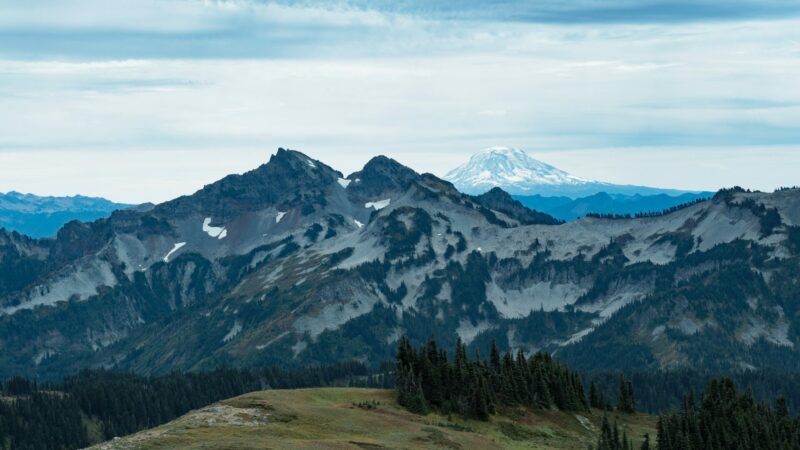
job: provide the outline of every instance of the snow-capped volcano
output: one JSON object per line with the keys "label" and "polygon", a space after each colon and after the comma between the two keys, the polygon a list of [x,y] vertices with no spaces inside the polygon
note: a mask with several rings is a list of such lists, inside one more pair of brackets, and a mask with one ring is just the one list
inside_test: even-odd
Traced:
{"label": "snow-capped volcano", "polygon": [[499,187],[513,194],[521,194],[535,191],[537,187],[545,185],[553,186],[566,185],[586,185],[594,182],[573,175],[531,157],[523,150],[510,147],[491,147],[474,154],[467,163],[449,172],[446,176],[456,187],[465,192],[475,194],[484,192],[494,187]]}
{"label": "snow-capped volcano", "polygon": [[451,182],[462,192],[475,195],[483,193],[498,186],[510,194],[523,195],[563,196],[575,198],[592,195],[602,192],[613,194],[637,194],[650,195],[659,193],[676,194],[682,193],[681,191],[628,185],[617,185],[588,179],[573,175],[531,157],[522,149],[498,146],[485,149],[473,155],[468,162],[448,172],[444,178]]}

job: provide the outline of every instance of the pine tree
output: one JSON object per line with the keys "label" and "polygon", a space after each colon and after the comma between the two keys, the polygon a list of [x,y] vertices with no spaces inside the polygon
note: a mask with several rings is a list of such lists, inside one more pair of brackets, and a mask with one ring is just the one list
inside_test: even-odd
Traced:
{"label": "pine tree", "polygon": [[597,386],[593,380],[590,384],[589,400],[591,408],[598,408],[598,409],[602,408],[599,401],[599,397],[597,389]]}
{"label": "pine tree", "polygon": [[651,450],[650,445],[650,441],[649,434],[646,433],[644,436],[644,439],[640,447],[640,450]]}
{"label": "pine tree", "polygon": [[405,406],[412,412],[417,414],[424,415],[428,414],[429,410],[421,384],[416,379],[413,373],[408,378],[408,389],[409,393],[408,402]]}
{"label": "pine tree", "polygon": [[619,379],[619,390],[617,408],[620,412],[629,413],[635,413],[633,386],[631,382],[624,377],[624,375],[620,374]]}

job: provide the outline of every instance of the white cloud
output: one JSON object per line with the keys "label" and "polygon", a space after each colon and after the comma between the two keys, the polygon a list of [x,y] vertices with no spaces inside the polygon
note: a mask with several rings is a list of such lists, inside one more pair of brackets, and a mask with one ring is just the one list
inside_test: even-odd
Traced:
{"label": "white cloud", "polygon": [[112,2],[101,0],[37,0],[33,2],[13,2],[5,6],[0,13],[0,25],[4,30],[55,31],[106,32],[112,30],[117,32],[192,33],[228,31],[235,26],[265,26],[269,25],[300,26],[313,25],[317,27],[387,26],[391,18],[378,11],[348,7],[344,4],[292,5],[245,0],[116,0]]}
{"label": "white cloud", "polygon": [[[189,192],[225,174],[255,167],[280,145],[305,151],[349,174],[373,155],[384,153],[420,170],[442,174],[478,149],[494,145],[510,145],[549,155],[582,155],[591,161],[582,167],[574,160],[564,159],[566,165],[580,168],[577,175],[611,181],[698,188],[735,184],[769,187],[743,165],[733,162],[712,181],[700,171],[666,172],[646,163],[656,146],[682,161],[694,161],[678,148],[738,147],[739,161],[764,155],[763,171],[779,173],[792,160],[792,146],[800,146],[800,96],[794,77],[800,70],[796,44],[800,41],[800,20],[676,24],[532,25],[526,23],[455,21],[433,22],[414,17],[348,8],[298,8],[246,2],[163,2],[146,0],[153,8],[137,8],[133,19],[103,7],[97,18],[44,13],[40,19],[17,6],[0,12],[0,25],[86,29],[137,27],[159,35],[212,32],[241,20],[272,21],[268,32],[293,41],[309,22],[316,33],[311,39],[314,50],[280,58],[207,58],[190,51],[186,58],[96,59],[8,58],[0,61],[0,190],[105,195],[120,201],[162,200]],[[603,154],[603,162],[631,168],[629,173],[615,173],[590,159]],[[169,8],[188,8],[179,18],[172,21]],[[343,35],[320,32],[325,27],[341,28]],[[719,152],[699,153],[716,161]],[[352,29],[371,30],[368,39]],[[247,45],[270,43],[254,38]],[[246,30],[260,30],[250,22]]]}

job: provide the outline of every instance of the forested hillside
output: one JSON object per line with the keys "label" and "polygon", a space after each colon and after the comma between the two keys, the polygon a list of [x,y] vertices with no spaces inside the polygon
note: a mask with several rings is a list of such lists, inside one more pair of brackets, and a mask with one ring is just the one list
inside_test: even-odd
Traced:
{"label": "forested hillside", "polygon": [[[499,434],[517,445],[547,443],[546,448],[574,448],[575,441],[612,450],[627,450],[624,443],[638,446],[649,432],[653,449],[659,441],[654,419],[636,411],[662,414],[663,428],[673,443],[686,439],[686,417],[709,422],[709,415],[723,417],[713,427],[725,429],[720,423],[747,422],[749,429],[739,436],[747,442],[762,442],[752,435],[770,420],[770,439],[780,447],[747,446],[752,449],[780,448],[796,436],[789,430],[796,425],[796,404],[800,391],[797,373],[747,371],[733,374],[735,381],[714,379],[711,374],[690,371],[580,374],[545,353],[530,355],[491,348],[486,358],[470,355],[462,342],[450,353],[433,338],[416,348],[405,338],[400,339],[395,364],[385,364],[376,371],[358,362],[300,369],[221,369],[210,372],[180,373],[148,377],[119,372],[86,370],[57,383],[43,383],[16,376],[2,383],[0,407],[0,442],[3,449],[73,449],[158,426],[198,408],[213,417],[217,410],[204,408],[214,402],[252,391],[326,386],[388,388],[398,385],[391,398],[408,411],[446,423],[445,429]],[[367,412],[388,407],[384,394],[374,397],[350,394],[354,408]],[[546,432],[530,428],[530,420],[545,421],[555,428]],[[708,433],[688,438],[708,443],[717,438]],[[567,424],[580,415],[586,422]],[[728,450],[723,439],[717,448]],[[705,401],[713,391],[714,402]],[[225,442],[225,433],[215,437]],[[191,445],[191,439],[181,444]]]}
{"label": "forested hillside", "polygon": [[155,377],[144,377],[118,372],[85,370],[58,383],[39,384],[21,377],[11,378],[3,384],[0,405],[0,448],[10,450],[49,450],[82,448],[94,443],[159,425],[197,408],[247,392],[268,389],[288,389],[351,384],[380,387],[392,381],[382,375],[369,376],[367,367],[359,363],[342,363],[334,365],[292,370],[268,369],[223,369],[201,373],[176,373]]}

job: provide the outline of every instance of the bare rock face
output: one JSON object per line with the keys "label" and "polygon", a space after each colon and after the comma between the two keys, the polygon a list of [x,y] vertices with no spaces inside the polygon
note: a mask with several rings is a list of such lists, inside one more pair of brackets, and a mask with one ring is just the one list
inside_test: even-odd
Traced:
{"label": "bare rock face", "polygon": [[386,198],[390,198],[392,194],[396,195],[407,191],[414,182],[420,179],[420,175],[392,159],[382,156],[378,156],[373,158],[365,165],[363,169],[348,176],[350,183],[347,188],[348,195],[357,203]]}
{"label": "bare rock face", "polygon": [[223,219],[233,218],[245,212],[255,211],[270,206],[302,205],[311,208],[322,206],[325,188],[343,176],[328,166],[301,153],[280,148],[267,164],[241,175],[230,175],[212,184],[208,185],[193,195],[181,197],[157,206],[154,211],[156,215],[171,217],[180,217],[198,213]]}
{"label": "bare rock face", "polygon": [[69,222],[53,239],[32,239],[0,229],[0,376],[18,373],[61,375],[85,366],[113,366],[145,372],[206,369],[223,365],[299,365],[357,359],[378,363],[392,358],[395,342],[403,335],[422,342],[435,333],[443,345],[452,346],[457,338],[482,351],[490,343],[532,351],[546,349],[582,368],[665,367],[794,367],[798,362],[800,235],[800,192],[789,190],[768,194],[729,189],[708,200],[639,219],[588,218],[566,223],[525,207],[497,188],[475,198],[458,192],[453,185],[430,174],[419,174],[386,157],[376,157],[349,177],[297,151],[280,149],[269,162],[245,174],[228,176],[190,195],[148,208],[122,210],[93,223]]}

